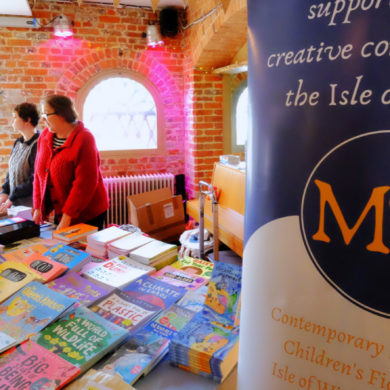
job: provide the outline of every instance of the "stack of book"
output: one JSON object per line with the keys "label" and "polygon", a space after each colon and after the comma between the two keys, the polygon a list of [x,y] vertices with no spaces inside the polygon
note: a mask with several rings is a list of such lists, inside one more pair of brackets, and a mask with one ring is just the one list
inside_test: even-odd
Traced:
{"label": "stack of book", "polygon": [[90,225],[81,223],[79,224],[73,225],[62,229],[56,230],[52,232],[52,238],[68,243],[79,241],[85,238],[89,235],[98,231],[97,227]]}
{"label": "stack of book", "polygon": [[188,290],[195,290],[209,282],[209,278],[200,276],[196,274],[192,274],[182,270],[183,269],[178,269],[168,265],[154,273],[151,275],[155,278],[163,281],[172,285],[186,288]]}
{"label": "stack of book", "polygon": [[139,263],[124,256],[118,256],[118,257],[108,260],[82,272],[82,276],[100,286],[110,289],[117,288],[121,289],[139,277],[146,274],[152,274],[155,270],[153,267]]}
{"label": "stack of book", "polygon": [[127,331],[106,320],[92,312],[86,308],[81,306],[70,312],[41,331],[32,338],[32,341],[76,367],[82,372],[84,372],[125,339],[127,335]]}
{"label": "stack of book", "polygon": [[119,255],[128,256],[130,252],[131,252],[140,247],[152,241],[152,238],[142,234],[138,232],[135,232],[124,237],[120,239],[114,241],[108,244],[108,257],[111,258],[115,257]]}
{"label": "stack of book", "polygon": [[61,294],[51,290],[46,286],[36,281],[32,281],[1,304],[0,309],[0,352],[24,341],[41,330],[50,323],[54,321],[62,314],[76,303],[76,300],[67,297]]}
{"label": "stack of book", "polygon": [[63,244],[57,244],[45,252],[44,255],[59,263],[66,265],[70,270],[76,272],[80,271],[83,267],[85,265],[90,261],[90,257],[89,253],[83,251]]}
{"label": "stack of book", "polygon": [[132,233],[129,232],[114,226],[110,227],[100,231],[87,236],[87,246],[86,251],[91,254],[96,256],[103,257],[107,258],[107,248],[110,243]]}
{"label": "stack of book", "polygon": [[110,291],[110,289],[104,288],[96,284],[89,280],[87,280],[82,277],[77,273],[71,272],[47,284],[47,286],[53,290],[62,293],[70,298],[77,299],[78,306],[79,305],[87,306],[93,304],[97,300],[107,295]]}
{"label": "stack of book", "polygon": [[152,240],[152,241],[129,253],[131,258],[144,264],[147,264],[159,269],[177,260],[177,245],[171,244],[156,240]]}
{"label": "stack of book", "polygon": [[171,362],[175,365],[191,372],[211,378],[218,382],[222,382],[232,370],[237,363],[238,353],[239,316],[241,284],[241,266],[218,262],[214,266],[212,275],[209,284],[204,306],[181,331],[174,335],[170,344],[169,354]]}

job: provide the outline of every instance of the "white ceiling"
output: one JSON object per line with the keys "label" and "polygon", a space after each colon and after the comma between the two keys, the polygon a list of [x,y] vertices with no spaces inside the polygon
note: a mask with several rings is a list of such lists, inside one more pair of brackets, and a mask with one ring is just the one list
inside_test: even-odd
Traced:
{"label": "white ceiling", "polygon": [[27,0],[0,0],[0,15],[13,15],[28,16],[32,16],[32,12],[29,5]]}

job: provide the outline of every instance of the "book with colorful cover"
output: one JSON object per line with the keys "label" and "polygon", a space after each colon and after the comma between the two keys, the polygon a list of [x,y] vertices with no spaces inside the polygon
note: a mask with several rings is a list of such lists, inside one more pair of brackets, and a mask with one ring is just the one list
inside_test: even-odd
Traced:
{"label": "book with colorful cover", "polygon": [[44,257],[45,256],[49,257],[55,261],[65,265],[71,270],[76,272],[80,270],[89,260],[90,255],[86,252],[71,247],[61,243],[54,246],[44,253]]}
{"label": "book with colorful cover", "polygon": [[122,289],[125,294],[147,301],[164,309],[165,309],[175,303],[181,298],[182,298],[187,291],[182,287],[177,287],[159,280],[148,275],[145,275],[140,277]]}
{"label": "book with colorful cover", "polygon": [[187,293],[177,302],[179,306],[190,310],[196,312],[202,311],[207,293],[208,287],[209,286],[205,285],[195,290],[185,292]]}
{"label": "book with colorful cover", "polygon": [[27,220],[25,218],[17,217],[10,217],[12,218],[8,218],[2,219],[0,221],[0,227],[11,225],[17,223],[23,222]]}
{"label": "book with colorful cover", "polygon": [[112,354],[107,358],[99,362],[95,367],[99,371],[113,376],[118,375],[126,383],[130,385],[134,384],[142,375],[146,373],[168,352],[169,340],[158,335],[152,332],[147,332],[142,329],[131,337]]}
{"label": "book with colorful cover", "polygon": [[69,272],[63,276],[58,278],[47,284],[47,286],[53,290],[61,293],[69,297],[77,300],[80,305],[88,306],[93,303],[100,298],[108,294],[110,290],[102,287],[84,278],[77,273],[73,272]]}
{"label": "book with colorful cover", "polygon": [[170,339],[178,332],[195,316],[196,312],[183,308],[175,304],[173,304],[162,312],[157,315],[154,319],[145,326],[145,331],[153,332],[160,335],[165,338]]}
{"label": "book with colorful cover", "polygon": [[136,390],[131,386],[126,383],[117,375],[113,376],[111,375],[91,368],[84,374],[79,378],[78,378],[66,387],[66,390],[130,390]]}
{"label": "book with colorful cover", "polygon": [[82,272],[82,276],[104,287],[111,288],[122,288],[130,283],[142,275],[149,274],[156,270],[152,267],[139,263],[125,256],[119,256],[117,257],[106,261],[91,269]]}
{"label": "book with colorful cover", "polygon": [[174,286],[184,287],[188,290],[195,290],[200,287],[208,283],[209,279],[207,278],[192,274],[186,272],[168,265],[164,267],[156,272],[152,274],[152,277],[170,284]]}
{"label": "book with colorful cover", "polygon": [[48,247],[42,244],[34,244],[36,245],[32,245],[5,253],[2,255],[6,260],[13,261],[22,261],[26,258],[33,254],[37,253],[43,255],[48,249]]}
{"label": "book with colorful cover", "polygon": [[191,274],[195,274],[206,278],[210,278],[213,270],[214,263],[204,260],[187,256],[186,256],[171,264],[172,267],[179,269]]}
{"label": "book with colorful cover", "polygon": [[69,243],[74,242],[86,237],[90,234],[98,232],[98,227],[82,223],[74,225],[65,228],[53,231],[52,236],[53,238]]}
{"label": "book with colorful cover", "polygon": [[50,323],[58,318],[60,315],[73,306],[76,301],[49,289],[46,285],[42,285],[40,282],[32,281],[9,298],[0,305],[0,333],[4,333],[13,338],[19,343],[25,340],[41,330]]}
{"label": "book with colorful cover", "polygon": [[133,334],[153,318],[157,314],[162,310],[160,306],[155,305],[151,303],[138,298],[127,295],[126,293],[118,289],[116,289],[106,296],[107,297],[102,298],[89,307],[89,309],[105,319],[126,329],[132,334]]}
{"label": "book with colorful cover", "polygon": [[44,329],[31,339],[51,352],[79,368],[83,372],[94,364],[107,353],[114,348],[125,339],[128,334],[126,330],[108,321],[84,307],[80,306],[73,311],[68,313],[64,316]]}
{"label": "book with colorful cover", "polygon": [[25,264],[12,261],[6,261],[0,265],[0,303],[2,302],[33,280],[44,281],[37,273],[33,273]]}
{"label": "book with colorful cover", "polygon": [[175,365],[201,375],[209,377],[221,383],[236,365],[238,360],[238,346],[239,328],[224,327],[200,311],[184,327],[181,331],[174,335],[171,341],[169,349],[169,359]]}
{"label": "book with colorful cover", "polygon": [[239,314],[241,290],[242,267],[238,265],[220,262],[215,262],[211,278],[208,285],[208,288],[203,310],[210,317],[224,325],[235,326],[239,324]]}
{"label": "book with colorful cover", "polygon": [[46,281],[44,282],[48,282],[56,278],[68,270],[68,267],[65,265],[57,262],[48,257],[38,253],[34,253],[23,260],[22,263],[28,266],[32,271],[36,273]]}
{"label": "book with colorful cover", "polygon": [[30,340],[3,354],[0,358],[0,389],[8,390],[15,389],[21,390],[24,389],[36,390],[41,389],[60,389],[80,374],[80,369],[42,347]]}

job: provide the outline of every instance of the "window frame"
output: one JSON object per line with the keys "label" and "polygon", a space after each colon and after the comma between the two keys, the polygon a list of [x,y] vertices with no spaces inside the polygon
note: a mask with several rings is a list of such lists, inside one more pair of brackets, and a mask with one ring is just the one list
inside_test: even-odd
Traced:
{"label": "window frame", "polygon": [[76,97],[76,108],[78,112],[80,120],[83,120],[83,108],[87,97],[90,91],[99,83],[110,78],[117,77],[122,77],[131,79],[139,83],[145,87],[153,97],[156,108],[157,140],[157,149],[137,149],[115,150],[99,150],[99,153],[102,158],[110,158],[137,157],[147,155],[161,155],[166,153],[165,130],[164,132],[165,126],[164,105],[160,93],[154,84],[145,76],[139,73],[130,70],[116,69],[110,69],[101,71],[89,79],[79,90]]}
{"label": "window frame", "polygon": [[[241,94],[245,88],[248,88],[248,79],[244,79],[239,85],[234,92],[232,96],[231,111],[231,149],[232,153],[240,153],[245,152],[245,145],[237,145],[237,122],[236,113],[238,101]],[[248,116],[249,114],[249,106],[248,108]]]}

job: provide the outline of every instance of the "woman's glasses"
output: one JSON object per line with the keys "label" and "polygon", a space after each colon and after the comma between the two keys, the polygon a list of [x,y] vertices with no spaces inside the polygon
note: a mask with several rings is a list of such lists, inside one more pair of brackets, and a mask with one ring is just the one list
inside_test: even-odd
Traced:
{"label": "woman's glasses", "polygon": [[41,114],[42,118],[47,120],[49,116],[58,114],[55,112],[51,113],[43,113]]}

